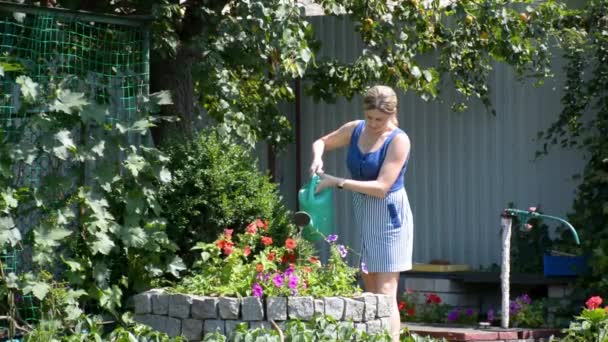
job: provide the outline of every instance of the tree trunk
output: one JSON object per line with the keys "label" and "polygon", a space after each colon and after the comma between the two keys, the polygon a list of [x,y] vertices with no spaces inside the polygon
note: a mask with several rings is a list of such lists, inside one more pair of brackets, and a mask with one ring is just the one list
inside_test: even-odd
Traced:
{"label": "tree trunk", "polygon": [[171,122],[163,121],[153,131],[153,137],[156,145],[162,145],[172,134],[182,137],[190,138],[194,135],[197,113],[196,103],[192,73],[192,69],[197,57],[193,52],[188,49],[179,49],[175,58],[158,58],[151,63],[150,87],[152,92],[164,90],[169,90],[172,97],[173,105],[164,107],[160,114],[164,116],[174,116],[180,119],[178,122]]}

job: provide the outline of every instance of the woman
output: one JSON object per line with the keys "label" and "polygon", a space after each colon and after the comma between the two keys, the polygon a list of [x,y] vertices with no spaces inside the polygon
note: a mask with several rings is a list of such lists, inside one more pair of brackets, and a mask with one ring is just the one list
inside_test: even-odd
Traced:
{"label": "woman", "polygon": [[[404,178],[410,151],[410,142],[408,136],[398,127],[397,114],[397,96],[391,87],[377,85],[371,88],[366,93],[364,99],[364,119],[348,122],[338,129],[313,142],[313,160],[310,168],[311,174],[320,174],[321,180],[316,191],[331,187],[352,191],[355,222],[361,230],[361,268],[365,291],[389,295],[393,304],[390,319],[391,331],[394,342],[399,340],[400,319],[397,307],[397,289],[400,272],[408,270],[412,268],[413,226],[412,214],[404,186]],[[348,179],[328,175],[323,172],[323,152],[348,146],[347,165],[352,178]]]}

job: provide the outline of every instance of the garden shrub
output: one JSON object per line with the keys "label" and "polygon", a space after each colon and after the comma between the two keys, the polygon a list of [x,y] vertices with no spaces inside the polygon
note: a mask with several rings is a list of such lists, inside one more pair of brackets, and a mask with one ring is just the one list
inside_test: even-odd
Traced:
{"label": "garden shrub", "polygon": [[287,211],[282,203],[277,187],[267,175],[258,170],[257,163],[248,148],[222,139],[216,131],[204,130],[192,141],[171,143],[164,148],[170,159],[168,167],[173,175],[173,180],[162,189],[162,204],[165,209],[168,222],[170,237],[180,246],[182,257],[190,265],[199,253],[190,251],[198,241],[211,242],[226,228],[241,230],[257,218],[267,220],[270,228],[269,234],[277,241],[283,241],[292,228]]}
{"label": "garden shrub", "polygon": [[561,340],[564,342],[584,342],[589,341],[608,342],[608,306],[601,307],[603,300],[600,296],[592,296],[585,302],[586,306],[570,325],[565,331],[566,336]]}

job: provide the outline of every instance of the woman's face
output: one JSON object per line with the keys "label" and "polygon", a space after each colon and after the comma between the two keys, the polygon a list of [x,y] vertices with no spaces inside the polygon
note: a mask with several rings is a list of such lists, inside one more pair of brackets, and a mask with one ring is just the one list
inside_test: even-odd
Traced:
{"label": "woman's face", "polygon": [[364,112],[365,122],[366,128],[368,128],[371,132],[376,133],[381,133],[387,129],[389,125],[390,121],[391,115],[385,113],[377,109],[369,110]]}

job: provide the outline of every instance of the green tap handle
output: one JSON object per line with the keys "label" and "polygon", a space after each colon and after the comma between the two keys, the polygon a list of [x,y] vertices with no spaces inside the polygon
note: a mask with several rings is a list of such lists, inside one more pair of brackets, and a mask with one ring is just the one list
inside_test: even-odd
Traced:
{"label": "green tap handle", "polygon": [[527,222],[531,218],[541,218],[555,220],[566,225],[570,230],[574,238],[577,245],[580,245],[579,237],[575,228],[567,221],[561,218],[549,215],[540,214],[536,212],[532,211],[527,211],[516,209],[508,208],[510,209],[505,209],[505,213],[512,216],[517,216],[521,222]]}

